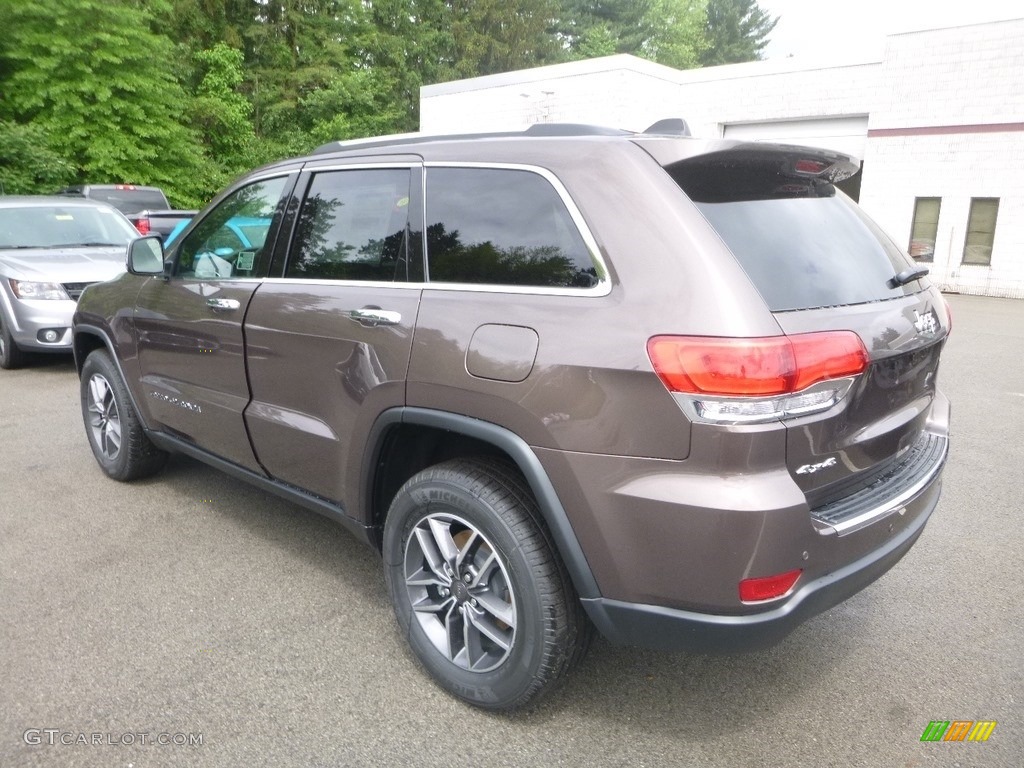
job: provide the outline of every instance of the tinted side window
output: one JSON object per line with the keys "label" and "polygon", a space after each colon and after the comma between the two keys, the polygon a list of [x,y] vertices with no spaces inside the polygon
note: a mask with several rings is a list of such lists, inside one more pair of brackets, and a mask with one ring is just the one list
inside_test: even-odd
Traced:
{"label": "tinted side window", "polygon": [[233,192],[208,213],[182,241],[179,247],[175,275],[205,279],[238,277],[264,277],[267,273],[271,257],[263,248],[288,177],[279,177],[254,183]]}
{"label": "tinted side window", "polygon": [[313,176],[306,198],[301,208],[291,255],[285,277],[325,279],[395,282],[421,279],[409,258],[408,230],[411,170],[406,169],[368,169],[321,172]]}
{"label": "tinted side window", "polygon": [[527,171],[506,169],[430,168],[427,173],[427,242],[430,281],[536,287],[589,287],[598,283],[598,273],[589,251],[563,202],[551,184],[541,175]]}

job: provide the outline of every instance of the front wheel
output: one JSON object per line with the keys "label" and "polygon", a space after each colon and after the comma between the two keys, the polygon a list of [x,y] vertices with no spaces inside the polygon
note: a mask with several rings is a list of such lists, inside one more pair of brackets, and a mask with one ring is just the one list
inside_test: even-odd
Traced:
{"label": "front wheel", "polygon": [[80,388],[81,408],[90,445],[97,461],[108,476],[116,480],[127,481],[149,476],[160,470],[166,462],[167,453],[156,448],[146,436],[118,370],[105,350],[96,350],[89,354],[82,368]]}
{"label": "front wheel", "polygon": [[398,621],[417,659],[440,685],[466,702],[488,709],[509,710],[531,703],[559,683],[585,652],[591,630],[565,569],[553,547],[534,500],[523,478],[511,466],[492,461],[452,460],[415,474],[399,491],[390,508],[384,531],[385,576]]}
{"label": "front wheel", "polygon": [[26,354],[22,349],[18,347],[1,315],[0,318],[0,368],[7,369],[15,369],[24,365],[26,361]]}

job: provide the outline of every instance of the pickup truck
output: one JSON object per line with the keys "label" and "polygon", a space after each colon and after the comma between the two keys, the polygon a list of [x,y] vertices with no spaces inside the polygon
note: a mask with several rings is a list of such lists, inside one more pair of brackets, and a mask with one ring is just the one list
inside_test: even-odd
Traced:
{"label": "pickup truck", "polygon": [[162,241],[166,242],[173,231],[182,229],[199,211],[193,210],[145,210],[127,215],[130,221],[142,235],[153,234],[159,235]]}
{"label": "pickup truck", "polygon": [[63,196],[85,197],[106,202],[124,213],[142,235],[158,234],[164,242],[179,223],[188,221],[198,213],[194,210],[172,210],[164,193],[161,188],[128,184],[95,184],[93,185],[76,185],[62,189],[57,193]]}

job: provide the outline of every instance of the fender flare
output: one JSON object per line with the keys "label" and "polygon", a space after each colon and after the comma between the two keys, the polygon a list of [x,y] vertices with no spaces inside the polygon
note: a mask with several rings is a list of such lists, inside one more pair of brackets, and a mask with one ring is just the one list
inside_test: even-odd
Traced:
{"label": "fender flare", "polygon": [[496,424],[454,413],[425,408],[405,406],[384,411],[374,424],[369,436],[361,483],[363,498],[370,501],[372,494],[374,468],[377,467],[386,432],[392,427],[404,424],[435,428],[471,437],[499,448],[512,459],[527,481],[537,501],[540,510],[580,598],[600,598],[600,592],[595,578],[562,504],[549,477],[529,444],[513,432]]}
{"label": "fender flare", "polygon": [[146,421],[146,415],[140,408],[132,389],[122,367],[120,359],[116,352],[113,342],[106,330],[101,327],[90,324],[81,324],[75,323],[73,334],[73,352],[77,371],[80,378],[85,359],[79,359],[77,340],[79,336],[86,335],[99,338],[113,361],[124,384],[134,410],[145,431],[151,431]]}

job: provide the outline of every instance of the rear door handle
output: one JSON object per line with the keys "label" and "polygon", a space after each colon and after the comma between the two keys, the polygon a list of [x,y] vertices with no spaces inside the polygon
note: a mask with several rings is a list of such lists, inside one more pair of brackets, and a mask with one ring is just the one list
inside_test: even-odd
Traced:
{"label": "rear door handle", "polygon": [[384,325],[398,325],[401,321],[401,315],[399,312],[370,307],[366,307],[358,309],[351,310],[349,316],[354,320],[365,326],[374,327]]}
{"label": "rear door handle", "polygon": [[211,298],[207,300],[207,306],[216,312],[222,312],[238,310],[240,307],[240,302],[234,299],[216,298]]}

